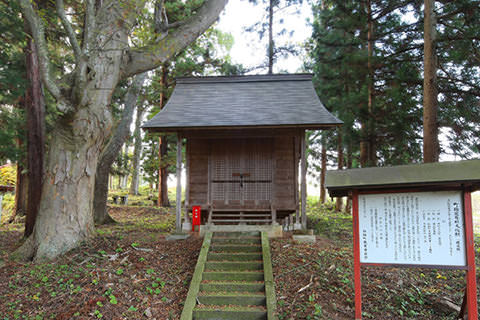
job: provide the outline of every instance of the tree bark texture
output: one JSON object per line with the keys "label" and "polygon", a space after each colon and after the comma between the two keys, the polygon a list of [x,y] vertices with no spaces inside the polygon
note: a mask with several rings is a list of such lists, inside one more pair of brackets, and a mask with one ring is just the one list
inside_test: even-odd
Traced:
{"label": "tree bark texture", "polygon": [[[28,189],[28,198],[26,215],[24,236],[27,237],[33,233],[33,230],[40,206],[43,178],[43,167],[45,139],[45,104],[38,62],[38,58],[36,48],[31,37],[28,37],[25,53],[28,84],[25,97],[25,107],[27,123],[27,159]],[[26,26],[27,33],[32,34]]]}
{"label": "tree bark texture", "polygon": [[435,0],[424,0],[424,80],[423,103],[423,144],[424,162],[437,162],[439,159],[438,122],[438,99],[437,76],[436,38],[436,22],[434,10],[435,4]]}
{"label": "tree bark texture", "polygon": [[[343,152],[343,148],[342,135],[341,128],[337,129],[337,144],[338,142],[337,148],[338,160],[337,158],[338,164],[338,170],[343,170],[343,159],[344,157]],[[343,200],[341,197],[337,197],[336,202],[336,211],[342,211],[343,209]]]}
{"label": "tree bark texture", "polygon": [[15,217],[25,216],[27,210],[28,196],[28,175],[25,173],[23,173],[24,169],[20,163],[17,163],[17,174],[16,178],[15,199],[15,208],[14,213],[10,219],[9,218],[9,223],[11,223],[17,218]]}
{"label": "tree bark texture", "polygon": [[[186,22],[157,42],[149,44],[142,48],[130,48],[129,36],[145,5],[144,1],[130,1],[106,0],[96,5],[95,1],[89,0],[82,3],[78,11],[72,13],[83,15],[85,23],[80,33],[83,37],[81,42],[66,14],[63,1],[59,0],[55,2],[59,20],[69,41],[75,62],[73,67],[57,68],[57,70],[69,70],[57,77],[50,70],[50,60],[44,22],[30,0],[19,0],[22,11],[31,31],[37,51],[39,66],[43,84],[55,100],[58,113],[46,152],[40,208],[32,234],[16,252],[21,257],[36,261],[54,258],[76,247],[91,236],[94,228],[93,205],[95,178],[99,157],[112,130],[113,122],[110,106],[113,93],[119,81],[157,67],[189,45],[215,21],[228,0],[206,0]],[[76,11],[76,6],[68,8]],[[56,41],[53,37],[48,41]]]}
{"label": "tree bark texture", "polygon": [[[159,193],[158,202],[158,206],[163,207],[170,207],[170,202],[168,196],[168,165],[164,165],[160,164],[159,171],[159,178],[158,187]],[[159,161],[161,164],[161,159],[167,156],[168,150],[167,136],[159,137]]]}
{"label": "tree bark texture", "polygon": [[368,92],[367,111],[366,113],[367,117],[362,124],[362,140],[360,143],[360,162],[362,167],[375,166],[377,161],[376,156],[376,140],[374,114],[374,75],[373,56],[375,43],[374,42],[374,21],[372,15],[372,5],[371,0],[366,0],[366,7],[368,23],[367,28],[367,67],[368,71],[367,76]]}
{"label": "tree bark texture", "polygon": [[[96,170],[95,183],[95,191],[93,203],[94,220],[96,224],[103,224],[110,223],[114,221],[108,214],[107,208],[108,186],[108,180],[111,167],[121,150],[124,143],[130,132],[130,125],[132,121],[134,111],[137,104],[139,93],[147,75],[146,72],[135,76],[132,84],[127,93],[125,99],[125,106],[121,116],[121,119],[114,132],[101,154],[99,162]],[[119,183],[121,186],[121,177],[119,177]]]}
{"label": "tree bark texture", "polygon": [[[158,198],[157,205],[160,207],[170,207],[170,202],[168,198],[168,166],[162,164],[162,159],[167,156],[168,150],[167,135],[159,138],[159,157],[158,188]],[[160,108],[162,110],[166,103],[166,98],[165,93],[167,89],[168,85],[169,63],[164,63],[161,69],[161,76],[160,78],[161,90],[159,102]]]}
{"label": "tree bark texture", "polygon": [[327,150],[326,139],[323,135],[322,138],[321,159],[320,185],[320,199],[319,204],[324,204],[326,200],[326,196],[325,179],[327,167]]}
{"label": "tree bark texture", "polygon": [[129,193],[133,195],[139,195],[139,182],[140,162],[142,149],[142,145],[141,126],[143,116],[145,109],[143,106],[138,106],[137,108],[135,125],[134,136],[135,141],[134,142],[134,151],[132,167],[133,167],[132,180]]}
{"label": "tree bark texture", "polygon": [[269,27],[268,25],[269,31],[268,54],[268,74],[273,74],[274,53],[273,29],[273,13],[274,15],[273,4],[274,6],[273,0],[270,0],[269,3]]}
{"label": "tree bark texture", "polygon": [[375,81],[375,73],[373,61],[374,57],[374,49],[375,45],[374,34],[374,20],[372,14],[372,5],[371,0],[367,0],[368,28],[367,36],[368,40],[368,109],[368,128],[369,162],[369,166],[376,166],[377,163],[376,150],[375,117],[374,103],[375,89],[374,85]]}

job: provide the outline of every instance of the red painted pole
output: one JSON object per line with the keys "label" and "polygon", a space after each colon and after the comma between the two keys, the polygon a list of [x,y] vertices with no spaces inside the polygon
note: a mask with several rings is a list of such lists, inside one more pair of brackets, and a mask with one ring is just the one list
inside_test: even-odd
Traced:
{"label": "red painted pole", "polygon": [[467,283],[467,304],[468,320],[478,320],[477,293],[476,279],[475,260],[474,240],[473,231],[472,210],[471,195],[471,191],[464,191],[464,206],[465,228],[465,234],[467,261],[467,273],[466,277]]}
{"label": "red painted pole", "polygon": [[355,320],[362,320],[362,307],[361,284],[361,269],[360,258],[359,219],[358,195],[358,191],[353,191],[352,207],[353,219],[353,234],[354,266],[354,276],[355,298]]}

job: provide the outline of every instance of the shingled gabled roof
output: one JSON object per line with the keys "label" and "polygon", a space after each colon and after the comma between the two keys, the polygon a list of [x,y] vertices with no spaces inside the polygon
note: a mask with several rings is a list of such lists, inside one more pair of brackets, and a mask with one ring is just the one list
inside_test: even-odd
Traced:
{"label": "shingled gabled roof", "polygon": [[153,131],[176,131],[188,129],[241,128],[297,127],[315,129],[330,127],[342,124],[340,120],[328,112],[319,99],[313,87],[311,74],[291,74],[289,75],[257,75],[247,76],[213,77],[178,78],[172,95],[165,107],[141,127]]}

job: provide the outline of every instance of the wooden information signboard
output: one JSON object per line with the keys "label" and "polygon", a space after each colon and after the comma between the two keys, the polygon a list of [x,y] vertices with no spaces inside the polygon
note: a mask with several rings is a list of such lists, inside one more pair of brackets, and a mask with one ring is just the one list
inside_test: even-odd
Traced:
{"label": "wooden information signboard", "polygon": [[460,269],[466,271],[466,292],[465,301],[469,320],[478,320],[474,240],[472,215],[471,192],[480,189],[480,161],[463,161],[454,163],[422,164],[383,168],[354,169],[327,173],[327,187],[332,196],[350,196],[352,200],[354,256],[355,304],[355,319],[362,319],[361,276],[361,266],[412,267],[446,269]]}
{"label": "wooden information signboard", "polygon": [[359,205],[360,262],[374,264],[398,264],[466,266],[465,244],[464,237],[465,232],[462,205],[462,195],[460,191],[441,191],[437,192],[421,192],[370,194],[359,194]]}

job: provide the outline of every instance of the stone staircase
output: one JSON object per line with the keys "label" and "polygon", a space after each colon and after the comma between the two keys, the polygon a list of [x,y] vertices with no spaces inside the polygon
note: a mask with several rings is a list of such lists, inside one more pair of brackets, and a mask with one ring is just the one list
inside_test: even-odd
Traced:
{"label": "stone staircase", "polygon": [[208,232],[205,236],[204,242],[189,290],[182,314],[181,320],[200,319],[223,319],[227,320],[240,319],[258,320],[263,319],[273,320],[276,306],[268,238],[265,232]]}

